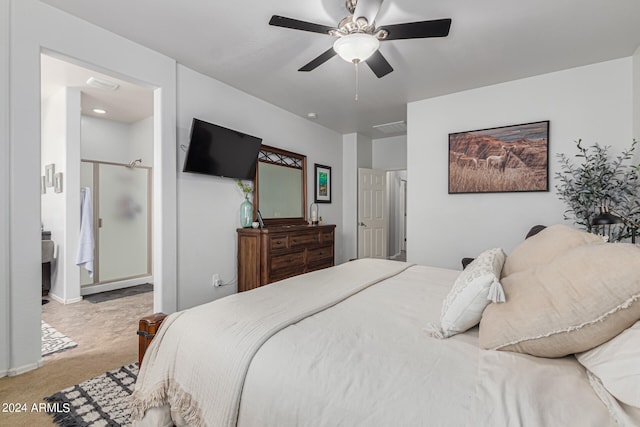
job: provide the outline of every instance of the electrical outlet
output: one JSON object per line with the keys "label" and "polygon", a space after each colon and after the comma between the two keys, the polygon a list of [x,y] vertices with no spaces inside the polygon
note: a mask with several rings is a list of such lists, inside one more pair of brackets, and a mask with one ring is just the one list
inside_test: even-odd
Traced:
{"label": "electrical outlet", "polygon": [[216,273],[212,275],[212,285],[215,287],[221,286],[222,282],[220,278],[219,274]]}

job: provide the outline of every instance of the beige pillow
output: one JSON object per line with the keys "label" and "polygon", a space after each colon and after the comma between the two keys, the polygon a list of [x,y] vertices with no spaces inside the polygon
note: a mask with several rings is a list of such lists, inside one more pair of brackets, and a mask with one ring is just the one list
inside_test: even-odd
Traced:
{"label": "beige pillow", "polygon": [[599,378],[606,389],[619,400],[628,405],[640,408],[640,321],[612,339],[597,347],[586,352],[577,354],[576,358],[582,365]]}
{"label": "beige pillow", "polygon": [[508,255],[502,271],[501,277],[503,278],[513,273],[523,271],[535,266],[545,264],[554,259],[554,258],[572,248],[591,243],[603,242],[603,237],[562,224],[556,224],[546,228],[535,235],[528,238],[521,243]]}
{"label": "beige pillow", "polygon": [[480,325],[480,346],[486,349],[507,350],[545,357],[559,357],[593,348],[614,337],[640,319],[640,248],[631,244],[594,243],[574,248],[559,256],[548,264],[511,274],[501,281],[506,297],[506,302],[502,304],[491,304],[485,309]]}

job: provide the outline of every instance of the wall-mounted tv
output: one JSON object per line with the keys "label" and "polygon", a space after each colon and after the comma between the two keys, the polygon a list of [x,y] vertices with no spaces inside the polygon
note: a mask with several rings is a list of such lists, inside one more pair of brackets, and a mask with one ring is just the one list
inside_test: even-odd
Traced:
{"label": "wall-mounted tv", "polygon": [[190,140],[182,172],[189,172],[241,179],[254,179],[257,158],[261,145],[262,139],[194,118],[192,124]]}

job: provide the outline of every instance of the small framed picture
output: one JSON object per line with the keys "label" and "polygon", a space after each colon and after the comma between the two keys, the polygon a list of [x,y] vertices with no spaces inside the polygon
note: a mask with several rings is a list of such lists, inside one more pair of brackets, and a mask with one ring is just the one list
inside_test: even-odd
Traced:
{"label": "small framed picture", "polygon": [[56,164],[48,164],[45,166],[45,170],[46,186],[49,187],[53,187],[54,185],[55,165]]}
{"label": "small framed picture", "polygon": [[331,168],[332,167],[318,164],[314,164],[315,185],[314,194],[316,203],[331,203]]}
{"label": "small framed picture", "polygon": [[54,179],[54,189],[55,193],[62,193],[63,189],[63,176],[62,172],[60,172],[55,174]]}
{"label": "small framed picture", "polygon": [[265,227],[262,216],[259,210],[257,210],[256,215],[257,213],[257,218],[259,225],[260,229],[266,228]]}

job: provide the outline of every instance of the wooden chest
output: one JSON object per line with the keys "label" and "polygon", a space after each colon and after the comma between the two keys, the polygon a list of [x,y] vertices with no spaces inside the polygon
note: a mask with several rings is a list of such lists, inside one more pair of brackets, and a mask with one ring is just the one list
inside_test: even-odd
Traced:
{"label": "wooden chest", "polygon": [[262,229],[238,229],[238,292],[245,291],[273,282],[312,271],[333,266],[334,262],[334,253],[335,225],[303,226],[273,227]]}

